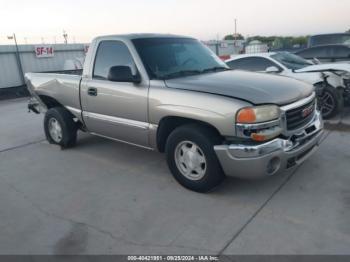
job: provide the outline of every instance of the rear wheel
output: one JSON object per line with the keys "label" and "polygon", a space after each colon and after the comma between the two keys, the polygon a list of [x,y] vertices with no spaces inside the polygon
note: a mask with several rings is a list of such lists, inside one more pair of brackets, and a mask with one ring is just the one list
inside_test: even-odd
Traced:
{"label": "rear wheel", "polygon": [[335,88],[331,86],[327,86],[323,91],[318,97],[318,106],[320,111],[321,111],[323,118],[328,119],[336,115],[343,107],[344,101],[343,103],[343,98],[342,96],[338,94],[338,90]]}
{"label": "rear wheel", "polygon": [[73,119],[71,113],[64,108],[60,107],[55,107],[48,110],[45,115],[44,122],[44,129],[46,137],[49,143],[54,144],[60,145],[62,148],[66,148],[74,146],[76,142],[77,136],[77,126]]}
{"label": "rear wheel", "polygon": [[216,145],[221,144],[221,139],[216,133],[209,128],[196,125],[186,125],[175,129],[170,135],[167,141],[166,147],[166,151],[168,166],[174,177],[180,184],[189,189],[198,192],[205,192],[209,191],[221,183],[225,177],[213,147]]}

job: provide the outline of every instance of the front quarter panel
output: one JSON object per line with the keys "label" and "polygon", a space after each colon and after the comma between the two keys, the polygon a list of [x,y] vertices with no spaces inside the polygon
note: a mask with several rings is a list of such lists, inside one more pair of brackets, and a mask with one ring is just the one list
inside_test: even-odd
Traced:
{"label": "front quarter panel", "polygon": [[215,127],[222,136],[229,137],[235,136],[235,119],[237,111],[242,108],[251,105],[249,103],[228,97],[207,93],[175,89],[169,88],[164,85],[164,81],[160,81],[152,80],[149,96],[149,111],[150,123],[153,124],[158,125],[162,118],[172,116],[187,118],[205,122]]}

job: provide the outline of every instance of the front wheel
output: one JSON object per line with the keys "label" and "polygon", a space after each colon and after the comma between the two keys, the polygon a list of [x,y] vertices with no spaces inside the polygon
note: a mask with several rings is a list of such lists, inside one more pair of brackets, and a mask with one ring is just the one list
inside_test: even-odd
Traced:
{"label": "front wheel", "polygon": [[207,192],[209,191],[221,183],[225,177],[214,150],[214,145],[221,144],[221,139],[214,131],[209,128],[196,125],[186,125],[175,129],[170,135],[167,141],[166,148],[166,153],[168,166],[174,177],[180,184],[189,189],[198,192]]}
{"label": "front wheel", "polygon": [[324,119],[328,119],[334,116],[342,109],[344,102],[343,103],[343,98],[342,96],[338,94],[338,90],[335,88],[331,86],[327,86],[323,91],[318,97],[318,105],[319,109],[321,112]]}

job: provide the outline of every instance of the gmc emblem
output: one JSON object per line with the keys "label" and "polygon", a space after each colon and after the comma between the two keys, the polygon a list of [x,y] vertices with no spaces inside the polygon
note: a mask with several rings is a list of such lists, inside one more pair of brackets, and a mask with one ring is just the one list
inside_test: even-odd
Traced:
{"label": "gmc emblem", "polygon": [[313,104],[308,107],[302,110],[302,117],[304,118],[308,116],[313,112],[314,108],[314,104]]}

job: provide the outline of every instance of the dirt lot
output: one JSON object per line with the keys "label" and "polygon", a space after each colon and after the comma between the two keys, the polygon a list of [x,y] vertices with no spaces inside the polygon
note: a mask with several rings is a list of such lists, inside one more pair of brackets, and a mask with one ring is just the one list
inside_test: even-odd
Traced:
{"label": "dirt lot", "polygon": [[158,253],[173,254],[350,254],[350,135],[349,128],[350,109],[337,120],[330,121],[319,151],[310,159],[297,169],[284,174],[260,181],[246,181],[228,178],[221,187],[209,194],[199,194],[184,189],[175,182],[168,170],[162,154],[157,153],[79,133],[78,147],[63,151],[45,141],[42,128],[42,116],[26,113],[26,100],[0,101],[1,118],[0,139],[0,254],[154,254]]}

